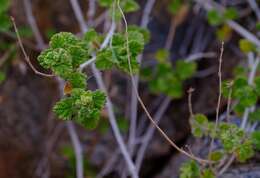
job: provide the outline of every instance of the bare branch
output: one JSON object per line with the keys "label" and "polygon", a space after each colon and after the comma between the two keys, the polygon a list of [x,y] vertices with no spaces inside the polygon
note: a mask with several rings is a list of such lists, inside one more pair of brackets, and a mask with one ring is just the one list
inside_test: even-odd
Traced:
{"label": "bare branch", "polygon": [[20,36],[16,25],[15,21],[13,17],[11,17],[11,18],[13,25],[18,41],[18,43],[21,49],[26,61],[31,68],[36,74],[46,77],[54,77],[54,75],[50,74],[46,74],[38,71],[33,65],[30,60],[30,59],[25,50]]}
{"label": "bare branch", "polygon": [[172,146],[177,150],[187,156],[201,163],[212,163],[213,161],[206,160],[196,157],[195,156],[190,154],[184,150],[178,147],[167,135],[157,124],[150,114],[145,105],[140,97],[139,93],[134,80],[133,72],[131,67],[129,46],[128,31],[128,24],[126,20],[125,16],[120,6],[119,2],[118,0],[117,5],[123,18],[123,20],[125,24],[125,31],[127,35],[126,34],[127,53],[128,63],[132,85],[134,86],[134,90],[136,94],[138,100],[141,106],[151,122],[154,126],[165,139],[165,140],[169,142],[171,146]]}
{"label": "bare branch", "polygon": [[38,48],[40,49],[44,49],[45,48],[45,44],[43,39],[41,35],[38,27],[34,16],[32,12],[32,5],[30,0],[23,0],[24,5],[25,9],[26,16],[29,24],[32,30],[36,40]]}
{"label": "bare branch", "polygon": [[74,126],[74,123],[72,121],[68,121],[66,124],[66,125],[68,129],[69,134],[72,142],[73,148],[75,150],[76,162],[77,160],[76,172],[77,178],[84,178],[83,161],[83,157],[81,144],[79,140],[78,136],[76,132],[76,130]]}

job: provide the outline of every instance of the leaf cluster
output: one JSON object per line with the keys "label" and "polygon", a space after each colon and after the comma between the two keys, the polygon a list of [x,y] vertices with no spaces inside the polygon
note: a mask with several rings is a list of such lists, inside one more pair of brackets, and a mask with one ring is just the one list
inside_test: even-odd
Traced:
{"label": "leaf cluster", "polygon": [[0,5],[1,3],[0,8],[0,30],[3,31],[7,31],[9,30],[11,26],[11,22],[9,16],[8,17],[8,12],[10,5],[11,1],[10,3],[10,0],[0,0]]}
{"label": "leaf cluster", "polygon": [[54,74],[59,76],[67,82],[65,86],[64,91],[67,96],[63,99],[56,103],[54,107],[54,111],[59,118],[66,120],[74,120],[84,126],[88,128],[93,128],[97,125],[97,121],[99,120],[100,113],[105,103],[105,94],[100,91],[94,91],[86,90],[86,80],[87,76],[79,71],[78,70],[79,66],[89,58],[91,52],[90,44],[83,40],[78,39],[75,35],[67,32],[61,32],[53,35],[50,41],[50,47],[42,52],[38,57],[39,62],[44,68],[52,70]]}
{"label": "leaf cluster", "polygon": [[214,126],[215,122],[209,122],[206,116],[201,114],[196,114],[190,121],[193,135],[196,137],[208,136],[217,139],[215,140],[219,140],[223,148],[223,152],[216,152],[209,156],[213,161],[219,161],[224,154],[222,153],[229,154],[235,153],[236,157],[239,161],[243,162],[250,158],[254,155],[253,141],[250,136],[247,135],[244,130],[240,128],[236,125],[231,123],[221,122],[219,124],[215,131]]}
{"label": "leaf cluster", "polygon": [[149,86],[150,90],[154,93],[163,93],[173,98],[178,98],[182,97],[183,93],[183,82],[188,79],[192,77],[196,71],[197,66],[196,63],[192,62],[187,62],[183,60],[179,60],[177,61],[175,66],[173,68],[172,66],[168,59],[169,55],[169,52],[165,50],[159,50],[156,55],[156,58],[158,62],[153,71],[151,69],[149,72],[147,68],[145,72],[146,77],[149,82]]}
{"label": "leaf cluster", "polygon": [[213,172],[209,169],[201,169],[199,165],[193,160],[186,162],[183,164],[182,165],[180,169],[180,178],[215,178],[215,176]]}
{"label": "leaf cluster", "polygon": [[222,13],[219,11],[215,9],[211,9],[213,10],[208,11],[207,18],[210,25],[217,26],[222,24],[226,21],[229,20],[233,20],[237,18],[238,18],[238,13],[236,9],[231,7],[232,8],[228,8]]}
{"label": "leaf cluster", "polygon": [[59,117],[65,120],[73,120],[87,128],[95,128],[97,125],[98,121],[100,117],[100,113],[105,103],[105,98],[106,98],[104,93],[98,90],[93,92],[89,91],[85,91],[84,89],[76,88],[77,89],[73,89],[70,96],[64,98],[55,104],[54,111],[57,115]]}
{"label": "leaf cluster", "polygon": [[[149,42],[149,33],[146,29],[140,28],[136,26],[129,26],[128,31],[128,33],[115,33],[112,38],[111,43],[109,46],[99,51],[96,51],[96,67],[102,70],[109,69],[113,67],[115,67],[118,69],[127,73],[130,73],[129,66],[128,57],[128,53],[127,49],[129,46],[130,63],[133,73],[137,73],[139,69],[139,65],[137,61],[137,58],[139,54],[143,51],[145,43]],[[127,34],[128,36],[128,40],[127,40],[126,36]],[[98,39],[98,35],[96,32],[97,37]]]}

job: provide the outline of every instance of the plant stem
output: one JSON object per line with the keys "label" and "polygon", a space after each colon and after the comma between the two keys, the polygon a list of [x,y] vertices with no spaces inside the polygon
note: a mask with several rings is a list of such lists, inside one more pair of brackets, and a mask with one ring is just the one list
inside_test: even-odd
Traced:
{"label": "plant stem", "polygon": [[75,149],[76,163],[77,161],[76,172],[77,178],[84,178],[83,161],[84,161],[83,158],[81,143],[80,142],[78,136],[76,132],[76,130],[72,121],[68,121],[66,124],[72,143],[74,151]]}
{"label": "plant stem", "polygon": [[[124,142],[118,127],[113,109],[113,106],[103,81],[102,76],[100,72],[96,67],[94,63],[91,66],[92,71],[97,82],[98,86],[106,95],[106,101],[107,99],[106,107],[108,111],[109,117],[109,121],[113,132],[122,154],[123,155],[128,167],[131,174],[133,178],[138,178],[138,174],[137,173],[133,162],[126,148],[126,146]],[[77,19],[80,24],[81,30],[84,34],[86,32],[87,28],[82,28],[86,26],[85,21],[82,21],[83,17],[83,15],[77,0],[70,0],[73,5],[74,3],[74,5],[73,9]],[[115,29],[115,22],[113,21],[109,32],[101,46],[101,50],[102,49],[107,46],[114,33]]]}

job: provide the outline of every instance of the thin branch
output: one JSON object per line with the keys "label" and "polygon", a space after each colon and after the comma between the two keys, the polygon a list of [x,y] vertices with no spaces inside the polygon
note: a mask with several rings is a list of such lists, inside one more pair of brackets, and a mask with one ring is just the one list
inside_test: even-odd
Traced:
{"label": "thin branch", "polygon": [[197,53],[189,55],[185,60],[188,62],[196,61],[197,60],[203,58],[212,58],[216,57],[216,53],[214,52],[205,52],[207,53],[200,52],[202,53]]}
{"label": "thin branch", "polygon": [[[136,155],[136,160],[135,162],[137,171],[139,172],[140,169],[142,164],[143,159],[145,155],[145,152],[151,139],[153,135],[155,130],[154,127],[149,127],[144,136],[143,135],[144,140],[141,146]],[[160,121],[163,115],[167,109],[170,103],[171,99],[171,98],[166,97],[162,103],[160,107],[157,111],[154,117],[155,122],[157,125]]]}
{"label": "thin branch", "polygon": [[188,91],[188,105],[190,116],[190,118],[193,118],[194,115],[192,107],[192,93],[194,92],[194,88],[190,88]]}
{"label": "thin branch", "polygon": [[115,115],[113,111],[113,106],[111,101],[107,94],[108,94],[102,78],[100,71],[96,68],[94,64],[92,64],[91,67],[94,75],[98,84],[98,87],[106,94],[107,98],[106,107],[108,111],[109,118],[110,124],[114,133],[114,135],[117,141],[120,148],[121,152],[123,155],[128,166],[130,172],[133,178],[138,178],[137,172],[132,160],[131,159],[121,135],[117,125]]}
{"label": "thin branch", "polygon": [[[219,80],[219,89],[217,105],[216,110],[216,116],[214,129],[214,133],[215,133],[218,127],[219,116],[221,100],[222,92],[222,64],[224,49],[224,42],[222,42],[221,47],[220,55],[219,60],[218,76]],[[209,149],[209,156],[211,153],[213,148],[214,142],[214,138],[212,138],[211,141]]]}
{"label": "thin branch", "polygon": [[33,65],[30,60],[30,59],[25,50],[20,36],[16,25],[15,21],[13,17],[11,17],[11,18],[15,32],[17,37],[18,43],[21,49],[26,61],[31,68],[35,73],[35,74],[40,75],[46,77],[54,77],[54,75],[50,74],[46,74],[38,71]]}
{"label": "thin branch", "polygon": [[88,0],[88,6],[89,4],[88,9],[87,17],[88,16],[89,25],[93,25],[94,22],[93,21],[94,15],[95,17],[96,9],[96,0]]}
{"label": "thin branch", "polygon": [[[251,70],[249,75],[248,84],[252,85],[255,77],[258,65],[259,65],[260,59],[258,56],[255,60],[255,62],[250,66],[251,68]],[[253,106],[254,107],[246,108],[243,115],[242,122],[240,126],[241,129],[245,129],[245,128],[247,124],[248,119],[250,111],[255,107]],[[223,174],[229,167],[235,159],[235,155],[233,154],[229,160],[225,165],[219,172],[219,175]]]}
{"label": "thin branch", "polygon": [[230,114],[231,108],[232,94],[233,90],[232,89],[233,81],[230,82],[228,87],[229,87],[228,99],[227,104],[227,106],[226,119],[228,123],[230,120]]}
{"label": "thin branch", "polygon": [[228,161],[223,168],[219,171],[218,170],[218,175],[222,175],[225,171],[226,173],[226,171],[230,166],[235,159],[235,155],[233,153],[232,155]]}
{"label": "thin branch", "polygon": [[157,124],[150,114],[142,100],[138,92],[136,85],[134,81],[133,72],[131,67],[129,46],[128,31],[128,25],[124,14],[120,6],[119,1],[117,1],[117,5],[123,18],[124,24],[125,22],[126,41],[127,47],[126,45],[127,51],[128,63],[130,74],[131,80],[134,87],[135,92],[138,100],[141,106],[145,112],[151,122],[165,139],[176,149],[180,152],[189,157],[201,163],[211,163],[212,161],[202,159],[190,154],[177,146],[167,135]]}
{"label": "thin branch", "polygon": [[35,18],[32,12],[32,5],[30,0],[23,0],[24,5],[25,9],[26,16],[29,24],[32,30],[36,40],[38,48],[43,49],[45,48],[45,44],[43,39],[41,35],[37,25],[36,22]]}
{"label": "thin branch", "polygon": [[[260,47],[260,41],[255,35],[251,33],[236,22],[232,20],[229,20],[225,22],[234,30],[243,37],[247,39],[253,43],[257,46]],[[216,9],[221,12],[223,12],[225,10],[224,7],[223,7],[217,3],[213,1],[206,1],[206,2],[203,0],[193,0],[198,3],[206,10]]]}
{"label": "thin branch", "polygon": [[[130,120],[130,125],[129,132],[128,145],[130,153],[131,155],[134,150],[134,144],[136,136],[137,119],[138,105],[138,101],[135,92],[134,86],[132,84],[131,94],[131,98],[130,113],[131,111]],[[141,21],[140,26],[144,28],[148,27],[150,15],[156,1],[157,0],[147,0],[146,4],[145,5]],[[134,81],[137,88],[138,88],[139,82],[139,76],[137,75],[135,76],[134,77]],[[142,54],[138,56],[138,61],[141,66],[141,64],[143,56]]]}
{"label": "thin branch", "polygon": [[[92,71],[97,82],[99,88],[105,93],[107,97],[106,98],[107,102],[106,103],[106,107],[108,111],[109,119],[110,124],[115,137],[118,144],[121,152],[127,164],[129,170],[133,178],[138,178],[138,173],[137,175],[136,169],[132,160],[127,150],[124,142],[118,127],[113,109],[113,106],[111,101],[108,95],[108,93],[101,75],[100,71],[96,68],[95,64],[92,64],[91,67]],[[76,0],[70,0],[74,5],[73,9],[77,19],[80,24],[81,30],[84,33],[86,29],[82,27],[86,26],[85,21],[82,21],[83,17],[82,12],[80,8],[76,8],[74,7],[79,7],[78,1]],[[115,29],[115,25],[112,21],[111,29],[109,33],[101,46],[103,49],[109,42],[109,40],[113,35]]]}
{"label": "thin branch", "polygon": [[85,22],[83,14],[79,4],[78,0],[70,0],[71,6],[72,4],[73,12],[74,12],[78,22],[79,22],[80,28],[83,33],[85,33],[88,29],[87,24]]}
{"label": "thin branch", "polygon": [[254,0],[247,0],[252,9],[255,13],[258,20],[260,20],[260,10],[256,1]]}
{"label": "thin branch", "polygon": [[145,5],[142,17],[141,24],[140,23],[141,27],[146,28],[149,23],[150,14],[153,7],[156,1],[157,0],[147,0],[146,5]]}
{"label": "thin branch", "polygon": [[78,136],[76,132],[76,130],[72,121],[68,121],[66,124],[72,143],[74,151],[75,149],[76,162],[77,160],[76,172],[77,178],[84,178],[83,160],[84,159],[83,157],[81,144],[79,140]]}

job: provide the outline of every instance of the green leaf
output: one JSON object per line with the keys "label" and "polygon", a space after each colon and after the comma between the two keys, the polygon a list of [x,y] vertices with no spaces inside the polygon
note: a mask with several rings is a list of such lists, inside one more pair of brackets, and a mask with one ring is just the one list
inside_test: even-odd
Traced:
{"label": "green leaf", "polygon": [[210,160],[215,161],[220,161],[223,157],[224,153],[221,151],[214,151],[210,153],[209,158]]}
{"label": "green leaf", "polygon": [[85,89],[86,87],[86,79],[87,81],[86,77],[87,79],[86,75],[80,72],[72,72],[74,73],[69,73],[67,77],[66,75],[66,80],[70,82],[73,88],[80,88]]}
{"label": "green leaf", "polygon": [[0,84],[2,84],[6,78],[6,76],[4,72],[0,71]]}
{"label": "green leaf", "polygon": [[100,117],[100,113],[105,103],[105,98],[106,98],[104,93],[98,90],[93,92],[89,91],[85,91],[84,89],[80,89],[76,88],[78,89],[73,89],[70,96],[60,101],[55,105],[54,110],[58,117],[62,118],[66,120],[73,120],[87,128],[91,129],[96,127]]}
{"label": "green leaf", "polygon": [[260,22],[256,23],[256,28],[259,32],[260,30]]}
{"label": "green leaf", "polygon": [[250,52],[254,52],[256,49],[256,47],[253,43],[246,39],[241,39],[239,42],[239,46],[242,52],[246,53]]}
{"label": "green leaf", "polygon": [[199,178],[200,176],[200,172],[198,164],[194,161],[192,161],[194,160],[187,162],[182,165],[180,169],[180,178]]}
{"label": "green leaf", "polygon": [[245,78],[237,78],[234,82],[234,87],[233,94],[234,98],[238,99],[239,101],[239,105],[242,107],[247,107],[251,106],[255,104],[257,100],[257,96],[252,86],[248,85],[247,79]]}
{"label": "green leaf", "polygon": [[180,0],[171,0],[170,5],[169,3],[168,9],[172,14],[176,14],[179,10],[182,4],[182,1]]}
{"label": "green leaf", "polygon": [[230,97],[229,96],[229,94],[233,87],[233,81],[223,81],[222,84],[222,88],[221,92],[222,90],[222,95],[226,98]]}
{"label": "green leaf", "polygon": [[257,102],[257,96],[252,87],[250,86],[245,86],[245,87],[238,89],[237,88],[234,92],[234,95],[236,99],[239,99],[240,105],[245,107],[249,107],[253,105]]}
{"label": "green leaf", "polygon": [[77,45],[79,41],[79,40],[76,36],[69,32],[62,32],[58,33],[52,36],[50,42],[50,47],[54,49],[57,48],[62,48],[66,49],[70,47],[72,45]]}
{"label": "green leaf", "polygon": [[136,56],[143,51],[145,42],[144,43],[144,38],[142,34],[138,31],[129,31],[128,33],[129,49],[131,53],[131,55]]}
{"label": "green leaf", "polygon": [[210,25],[216,26],[221,24],[222,22],[223,24],[223,18],[221,14],[216,10],[210,10],[209,12],[208,10],[207,18]]}
{"label": "green leaf", "polygon": [[206,116],[202,114],[197,114],[193,116],[195,117],[190,119],[190,123],[192,127],[192,133],[195,137],[199,137],[199,138],[206,134],[208,129],[208,120]]}
{"label": "green leaf", "polygon": [[223,123],[223,122],[219,124],[219,136],[218,136],[224,148],[224,150],[228,152],[229,153],[231,153],[237,149],[241,145],[241,141],[243,140],[245,135],[244,131],[237,126],[238,125],[227,123]]}
{"label": "green leaf", "polygon": [[129,124],[126,118],[122,117],[121,117],[117,119],[117,123],[119,128],[121,132],[126,133],[127,133],[127,132],[129,128]]}
{"label": "green leaf", "polygon": [[254,145],[256,150],[259,151],[260,151],[260,131],[255,131],[251,133],[251,137],[253,145]]}
{"label": "green leaf", "polygon": [[78,68],[80,65],[81,64],[85,62],[88,58],[90,58],[90,56],[88,56],[88,54],[87,50],[82,47],[83,46],[77,45],[72,45],[68,47],[68,51],[72,57],[72,64],[74,69]]}
{"label": "green leaf", "polygon": [[12,26],[9,16],[6,14],[0,14],[0,31],[5,31],[3,32],[8,31],[9,31],[10,27]]}
{"label": "green leaf", "polygon": [[260,108],[257,108],[255,111],[250,113],[249,116],[250,121],[253,122],[260,121]]}
{"label": "green leaf", "polygon": [[260,96],[260,77],[258,76],[259,77],[255,77],[254,84],[255,82],[255,90],[258,96]]}
{"label": "green leaf", "polygon": [[187,62],[183,60],[178,60],[176,63],[176,73],[180,80],[185,81],[183,80],[187,80],[187,79],[192,77],[196,71],[197,67],[197,64],[194,62]]}
{"label": "green leaf", "polygon": [[155,58],[159,63],[168,63],[168,61],[170,54],[168,50],[164,49],[160,49],[156,51]]}
{"label": "green leaf", "polygon": [[142,28],[138,26],[134,25],[129,25],[128,28],[128,32],[132,31],[136,31],[142,34],[143,36],[144,42],[147,43],[149,42],[150,38],[150,34],[149,30],[145,29],[147,28]]}
{"label": "green leaf", "polygon": [[114,0],[98,0],[100,6],[105,7],[109,7],[113,4]]}
{"label": "green leaf", "polygon": [[71,73],[73,69],[72,62],[72,58],[70,54],[65,50],[61,48],[57,48],[52,50],[51,49],[47,49],[41,53],[38,57],[38,60],[43,67],[47,69],[52,69],[56,75],[58,75],[62,77],[64,77],[68,75],[68,73]]}
{"label": "green leaf", "polygon": [[209,169],[206,169],[202,171],[202,174],[200,178],[216,178],[216,176],[215,176],[213,171]]}
{"label": "green leaf", "polygon": [[218,28],[216,33],[219,40],[224,41],[226,41],[230,39],[232,34],[232,30],[227,24],[223,24],[220,28]]}
{"label": "green leaf", "polygon": [[120,5],[122,9],[125,13],[135,12],[135,11],[139,10],[140,7],[139,7],[138,3],[133,0],[122,0],[120,3]]}
{"label": "green leaf", "polygon": [[9,0],[0,0],[0,5],[1,3],[0,8],[0,14],[5,13],[6,13],[6,10],[7,12],[10,6],[11,1]]}
{"label": "green leaf", "polygon": [[223,14],[225,19],[228,20],[233,20],[237,18],[238,18],[238,13],[236,9],[232,7],[231,8],[227,8],[224,13],[225,14]]}
{"label": "green leaf", "polygon": [[73,104],[74,106],[74,100],[71,98],[65,98],[56,103],[53,109],[53,110],[59,118],[61,118],[65,120],[70,120],[74,114],[75,110]]}
{"label": "green leaf", "polygon": [[118,61],[114,60],[112,50],[108,49],[105,49],[97,53],[96,60],[96,67],[99,69],[103,70],[112,68],[115,63],[118,63],[116,62]]}
{"label": "green leaf", "polygon": [[254,155],[254,152],[252,142],[251,140],[246,140],[244,143],[240,144],[235,152],[235,153],[237,157],[240,162],[244,162],[250,158]]}

